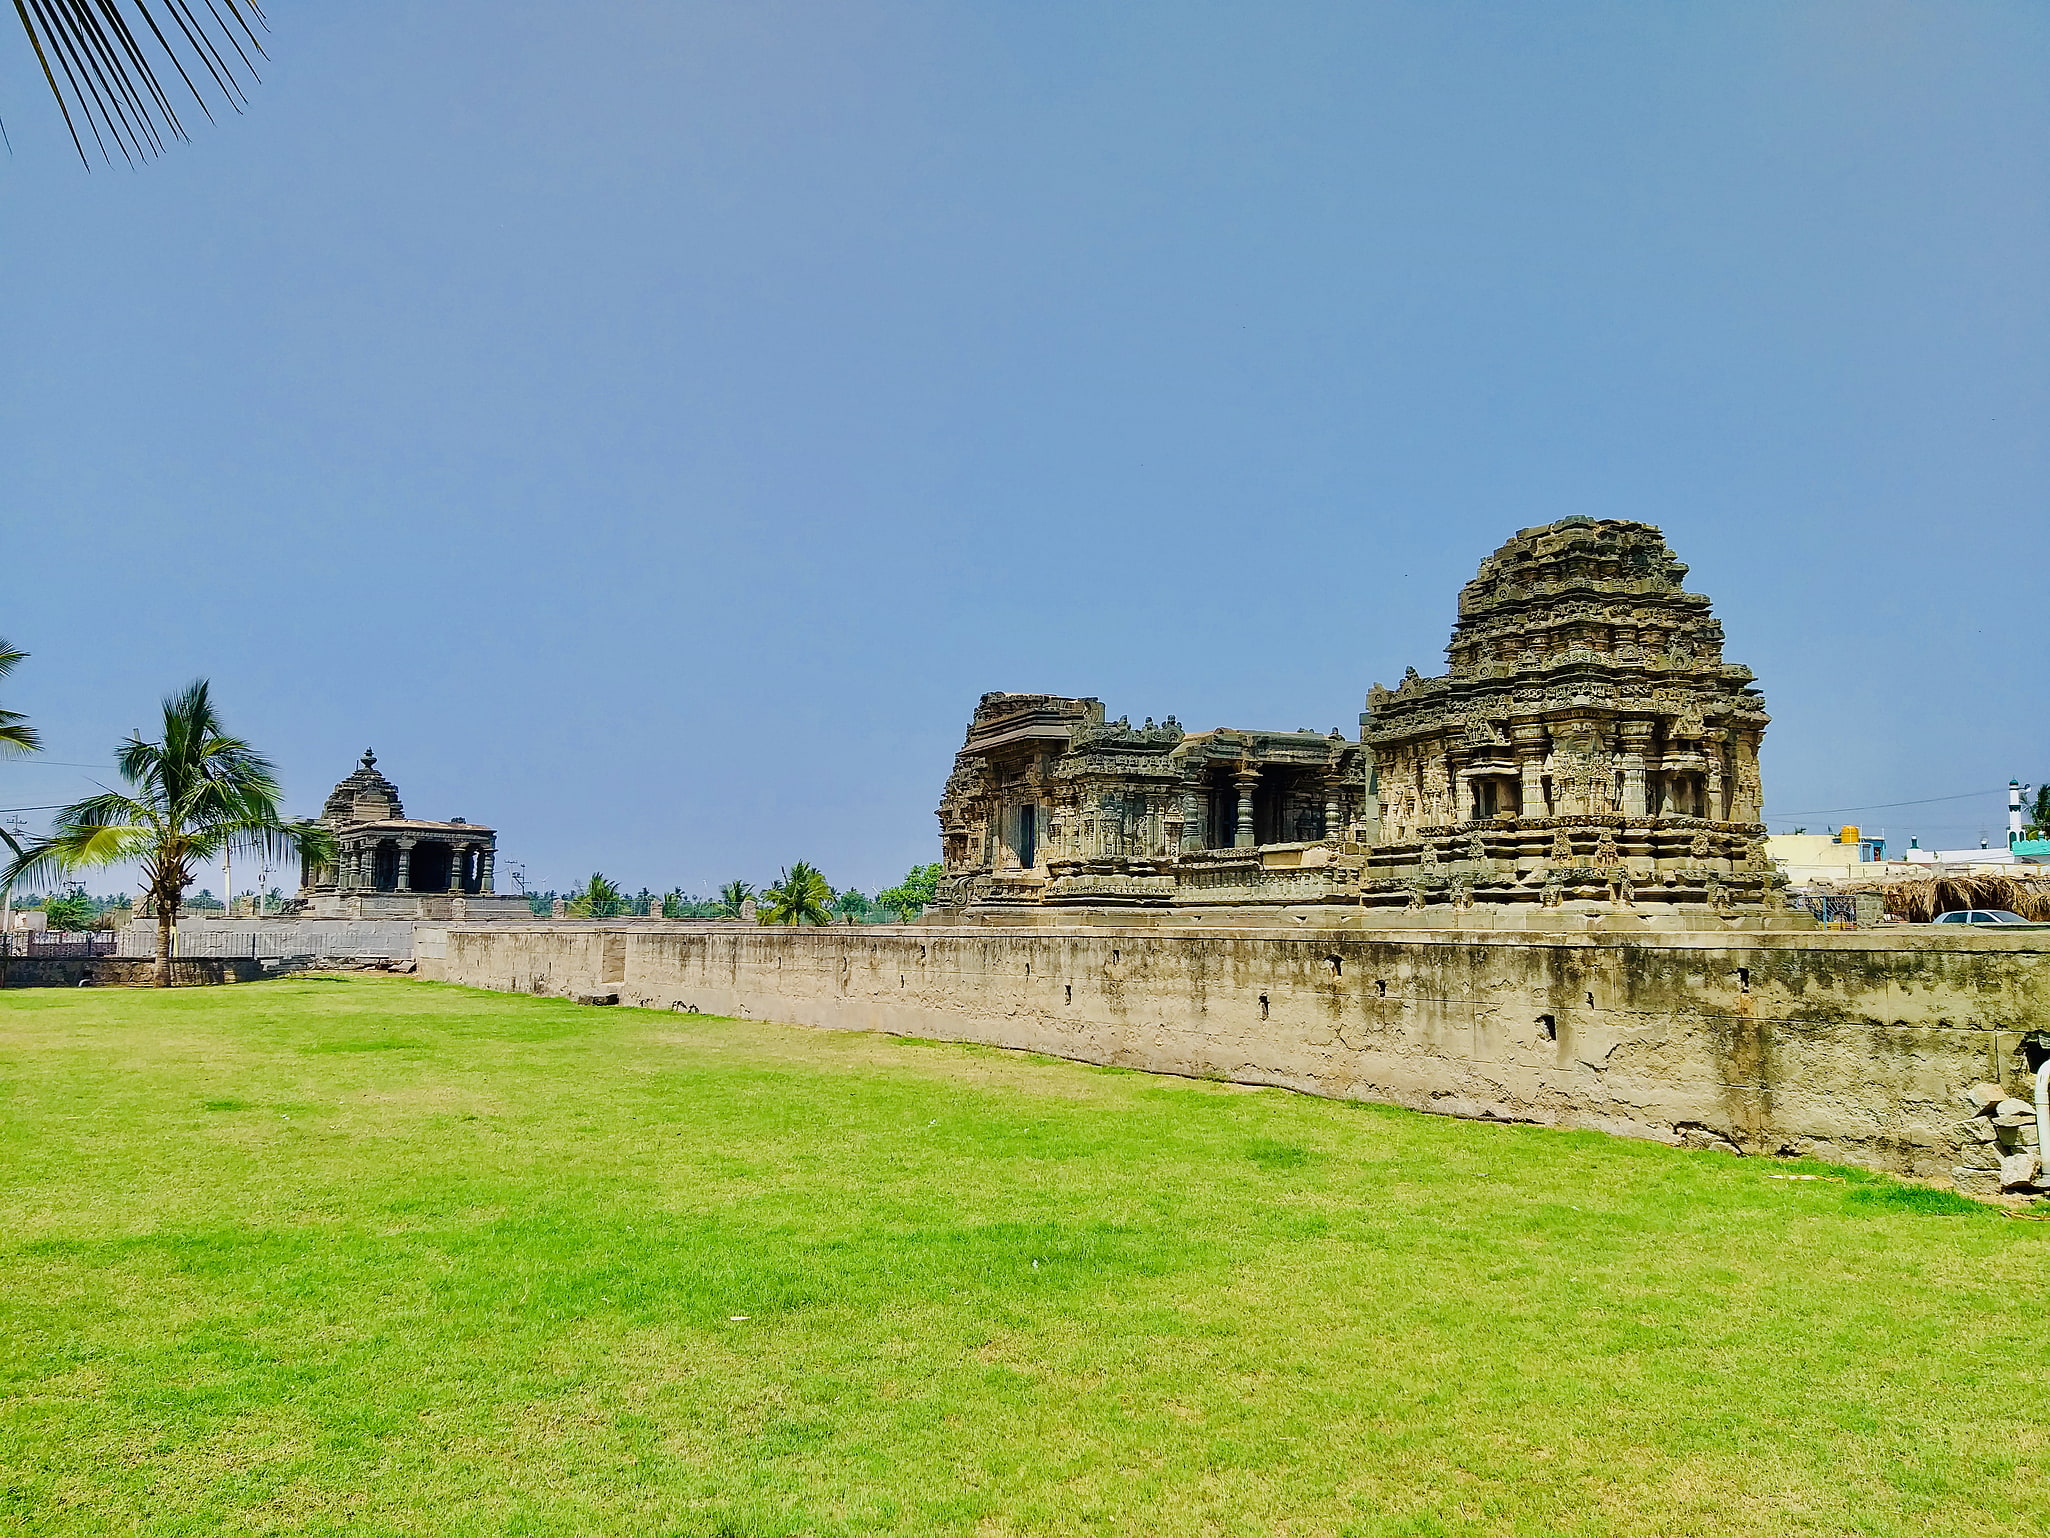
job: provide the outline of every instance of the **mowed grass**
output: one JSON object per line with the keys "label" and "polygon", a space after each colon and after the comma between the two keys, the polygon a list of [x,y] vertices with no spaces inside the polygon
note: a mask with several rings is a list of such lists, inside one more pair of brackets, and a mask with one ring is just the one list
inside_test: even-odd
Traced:
{"label": "mowed grass", "polygon": [[2046,1228],[1878,1177],[1127,1073],[975,1048],[573,1004],[362,976],[179,991],[12,990],[0,998],[0,1339],[0,1530],[30,1533],[669,1534],[1908,1534],[2046,1530]]}

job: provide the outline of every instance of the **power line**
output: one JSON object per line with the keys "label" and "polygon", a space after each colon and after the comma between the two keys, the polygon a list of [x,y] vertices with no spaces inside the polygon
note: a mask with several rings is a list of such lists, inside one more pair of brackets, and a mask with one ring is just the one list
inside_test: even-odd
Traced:
{"label": "power line", "polygon": [[1992,791],[1964,793],[1957,795],[1902,802],[1794,812],[1772,812],[1767,815],[1773,818],[1783,818],[1830,815],[1836,813],[1885,809],[1933,804],[2004,793],[2009,787],[2001,786]]}

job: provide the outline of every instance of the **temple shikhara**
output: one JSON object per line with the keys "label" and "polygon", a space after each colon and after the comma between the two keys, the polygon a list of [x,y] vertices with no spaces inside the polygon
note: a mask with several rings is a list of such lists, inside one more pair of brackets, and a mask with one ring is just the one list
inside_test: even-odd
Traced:
{"label": "temple shikhara", "polygon": [[1461,593],[1445,674],[1371,687],[1356,741],[1335,733],[1230,729],[1188,734],[1176,721],[1108,721],[1097,699],[992,692],[980,700],[939,807],[948,918],[1022,921],[1080,910],[1152,910],[1158,918],[1293,914],[1304,922],[1373,909],[1375,922],[1545,927],[1564,906],[1724,927],[1777,908],[1776,876],[1761,844],[1759,747],[1768,719],[1750,670],[1722,659],[1722,630],[1656,527],[1631,521],[1572,518],[1519,533],[1486,560]]}
{"label": "temple shikhara", "polygon": [[442,822],[407,819],[396,785],[377,769],[376,754],[366,749],[355,771],[336,785],[324,803],[319,820],[333,831],[337,848],[335,863],[304,868],[299,892],[287,912],[310,918],[447,918],[525,917],[530,911],[524,898],[493,893],[496,830],[459,819]]}

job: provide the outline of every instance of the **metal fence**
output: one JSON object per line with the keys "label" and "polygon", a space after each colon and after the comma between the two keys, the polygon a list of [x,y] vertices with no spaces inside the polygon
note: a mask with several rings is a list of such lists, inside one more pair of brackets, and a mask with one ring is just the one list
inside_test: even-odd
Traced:
{"label": "metal fence", "polygon": [[[409,921],[299,921],[270,924],[202,923],[181,923],[174,933],[174,957],[194,959],[281,959],[295,957],[384,959],[403,960],[413,956],[413,924]],[[154,955],[156,936],[154,924],[136,924],[118,932],[118,956],[140,958]]]}
{"label": "metal fence", "polygon": [[1812,913],[1824,928],[1853,929],[1859,926],[1859,911],[1855,896],[1844,895],[1803,894],[1793,898],[1794,904]]}
{"label": "metal fence", "polygon": [[0,955],[23,960],[68,960],[98,958],[116,954],[118,935],[110,932],[78,934],[51,933],[46,931],[20,931],[0,936]]}

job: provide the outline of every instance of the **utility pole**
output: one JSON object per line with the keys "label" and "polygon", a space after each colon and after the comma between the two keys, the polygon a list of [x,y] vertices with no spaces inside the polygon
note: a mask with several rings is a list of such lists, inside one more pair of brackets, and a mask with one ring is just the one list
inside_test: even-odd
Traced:
{"label": "utility pole", "polygon": [[[0,987],[5,985],[8,961],[13,946],[12,909],[12,895],[13,885],[11,881],[0,886]],[[0,842],[4,842],[16,855],[20,855],[22,837],[26,832],[26,826],[17,816],[0,833]]]}

